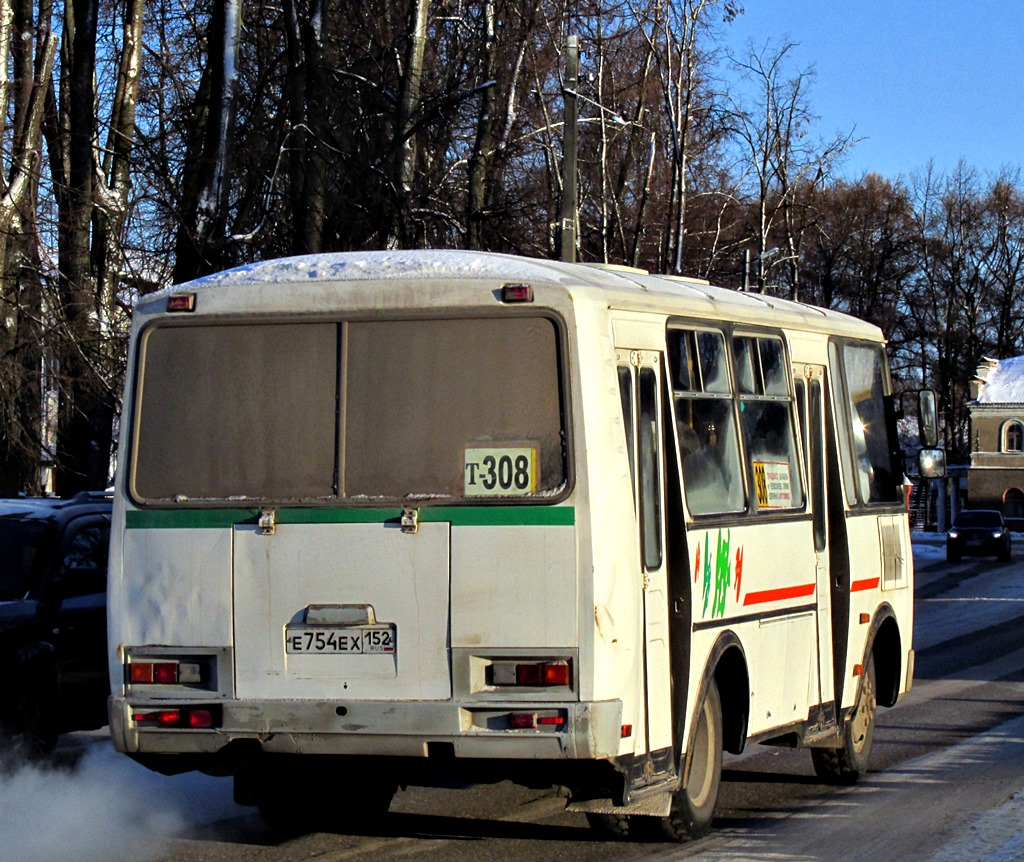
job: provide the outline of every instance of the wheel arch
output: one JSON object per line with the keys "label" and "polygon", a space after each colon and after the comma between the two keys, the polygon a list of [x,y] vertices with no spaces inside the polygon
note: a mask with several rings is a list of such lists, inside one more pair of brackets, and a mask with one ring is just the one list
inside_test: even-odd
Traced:
{"label": "wheel arch", "polygon": [[876,611],[866,643],[864,658],[865,662],[870,654],[874,658],[876,681],[876,697],[879,704],[888,707],[894,706],[899,698],[902,670],[903,648],[901,632],[894,611],[888,603],[884,603]]}
{"label": "wheel arch", "polygon": [[[723,749],[729,753],[738,754],[742,752],[746,741],[749,715],[749,677],[747,661],[742,644],[734,632],[726,630],[718,637],[707,658],[701,680],[700,688],[694,703],[694,714],[700,709],[712,680],[716,683],[721,703],[723,738]],[[696,722],[692,720],[686,752],[692,751]]]}

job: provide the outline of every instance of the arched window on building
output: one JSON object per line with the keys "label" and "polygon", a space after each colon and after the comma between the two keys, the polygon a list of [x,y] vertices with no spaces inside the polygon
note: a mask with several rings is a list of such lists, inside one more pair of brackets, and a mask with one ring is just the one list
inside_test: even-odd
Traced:
{"label": "arched window on building", "polygon": [[1016,420],[1010,420],[1003,426],[1002,441],[1002,451],[1006,453],[1024,453],[1024,424]]}
{"label": "arched window on building", "polygon": [[1024,521],[1024,492],[1017,488],[1011,488],[1006,490],[1003,496],[1003,511],[1004,517],[1010,525],[1011,529],[1019,529],[1021,521]]}

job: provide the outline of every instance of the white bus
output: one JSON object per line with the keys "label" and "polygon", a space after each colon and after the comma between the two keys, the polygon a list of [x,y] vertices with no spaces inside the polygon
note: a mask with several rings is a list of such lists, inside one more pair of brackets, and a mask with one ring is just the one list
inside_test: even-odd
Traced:
{"label": "white bus", "polygon": [[234,777],[236,797],[281,825],[330,818],[340,825],[385,812],[398,786],[508,780],[569,789],[569,807],[618,835],[651,823],[671,840],[699,836],[711,828],[724,751],[740,753],[749,741],[810,748],[819,776],[851,782],[867,770],[876,705],[893,706],[913,681],[913,574],[893,397],[880,329],[836,312],[634,270],[452,251],[326,255],[253,264],[147,297],[135,309],[114,509],[109,595],[111,730],[117,748],[161,773],[195,770]]}

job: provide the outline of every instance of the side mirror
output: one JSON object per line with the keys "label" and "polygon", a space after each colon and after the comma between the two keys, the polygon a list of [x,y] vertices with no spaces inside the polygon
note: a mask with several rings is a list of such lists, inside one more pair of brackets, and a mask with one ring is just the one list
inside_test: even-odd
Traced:
{"label": "side mirror", "polygon": [[935,391],[926,389],[918,391],[918,408],[917,412],[919,436],[922,447],[929,449],[935,449],[939,444],[938,421],[937,401]]}
{"label": "side mirror", "polygon": [[923,478],[928,479],[936,479],[943,478],[946,474],[946,465],[945,450],[940,448],[923,448],[919,451],[918,458],[919,475]]}

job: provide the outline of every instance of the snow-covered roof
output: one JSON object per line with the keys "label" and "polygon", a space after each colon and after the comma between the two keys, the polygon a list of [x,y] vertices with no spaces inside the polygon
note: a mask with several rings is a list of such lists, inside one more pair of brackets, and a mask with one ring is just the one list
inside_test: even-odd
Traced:
{"label": "snow-covered roof", "polygon": [[[606,303],[617,299],[660,307],[669,301],[675,314],[685,313],[767,324],[778,323],[815,330],[827,325],[835,332],[878,338],[877,328],[837,311],[828,310],[785,299],[715,287],[702,280],[649,274],[637,269],[519,257],[505,254],[447,250],[399,250],[318,254],[255,262],[145,296],[135,309],[141,313],[159,312],[167,294],[188,291],[255,289],[261,294],[249,293],[248,302],[260,302],[263,311],[275,312],[274,287],[288,285],[295,289],[319,290],[321,304],[337,303],[337,289],[361,284],[363,301],[387,302],[386,293],[402,283],[490,281],[556,285],[588,292],[591,298]],[[217,308],[207,300],[205,309]]]}
{"label": "snow-covered roof", "polygon": [[524,258],[509,255],[436,250],[422,251],[397,250],[318,254],[263,261],[207,276],[199,280],[195,285],[312,281],[348,281],[368,279],[493,278],[509,278],[525,280],[571,281],[560,270],[558,262]]}
{"label": "snow-covered roof", "polygon": [[993,404],[1024,403],[1024,355],[996,361],[989,360],[989,369],[980,384],[977,400],[979,404]]}

